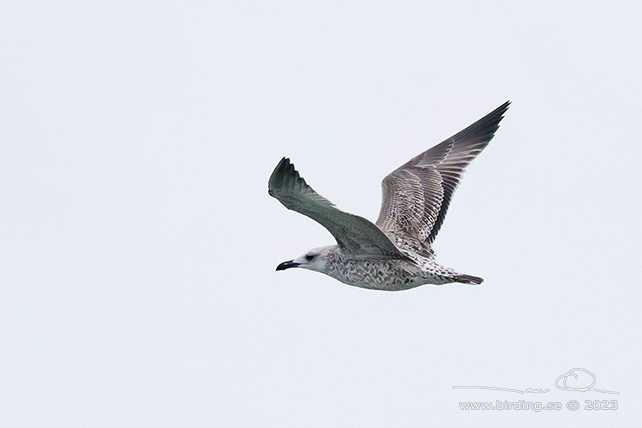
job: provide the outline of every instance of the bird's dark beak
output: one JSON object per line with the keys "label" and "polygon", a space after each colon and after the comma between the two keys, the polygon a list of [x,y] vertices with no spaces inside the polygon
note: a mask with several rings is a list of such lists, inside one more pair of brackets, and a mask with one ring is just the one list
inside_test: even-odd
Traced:
{"label": "bird's dark beak", "polygon": [[292,260],[288,261],[286,261],[282,263],[277,266],[276,271],[285,270],[289,268],[297,267],[301,264],[296,262],[295,262]]}

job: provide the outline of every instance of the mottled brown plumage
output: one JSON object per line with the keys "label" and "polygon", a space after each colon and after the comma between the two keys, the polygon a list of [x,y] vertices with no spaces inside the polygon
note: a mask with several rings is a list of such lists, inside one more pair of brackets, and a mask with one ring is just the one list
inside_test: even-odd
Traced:
{"label": "mottled brown plumage", "polygon": [[286,207],[312,218],[330,231],[339,245],[318,248],[309,252],[297,259],[282,263],[276,270],[282,270],[292,267],[301,267],[321,272],[350,285],[373,289],[396,290],[411,288],[424,284],[442,284],[452,282],[478,284],[482,282],[481,278],[459,273],[436,263],[431,245],[442,225],[453,194],[461,179],[466,167],[490,142],[511,102],[506,103],[460,132],[412,159],[385,177],[382,183],[383,195],[382,207],[376,224],[362,217],[341,211],[311,188],[299,174],[287,158],[281,160],[270,177],[268,186],[270,195],[276,198]]}

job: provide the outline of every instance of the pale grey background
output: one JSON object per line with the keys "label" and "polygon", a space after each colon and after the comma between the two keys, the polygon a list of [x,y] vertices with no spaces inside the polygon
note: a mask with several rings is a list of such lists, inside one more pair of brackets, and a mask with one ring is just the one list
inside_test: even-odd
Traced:
{"label": "pale grey background", "polygon": [[[446,2],[129,2],[4,2],[0,11],[0,344],[0,425],[9,427],[250,427],[633,426],[640,420],[641,291],[640,208],[642,5],[634,1]],[[341,208],[374,220],[379,210],[380,180],[397,166],[473,122],[509,98],[514,102],[490,147],[470,166],[435,245],[442,263],[486,279],[482,287],[452,285],[389,293],[357,289],[308,271],[273,272],[278,263],[333,240],[323,228],[267,196],[268,175],[282,156],[289,155],[311,185]],[[459,400],[559,401],[615,398],[619,401],[619,411],[460,411]],[[619,396],[556,390],[554,379],[575,366],[595,372],[598,388],[619,391]],[[542,396],[483,391],[454,391],[452,385],[553,388]]]}

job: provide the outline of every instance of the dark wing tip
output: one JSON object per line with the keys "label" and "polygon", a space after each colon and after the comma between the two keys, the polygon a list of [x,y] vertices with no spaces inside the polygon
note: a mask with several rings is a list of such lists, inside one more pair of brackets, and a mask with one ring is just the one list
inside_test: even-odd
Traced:
{"label": "dark wing tip", "polygon": [[294,170],[294,167],[289,158],[283,157],[279,162],[273,171],[269,179],[268,184],[268,191],[269,195],[275,197],[275,190],[282,187],[286,178],[291,172],[290,170]]}
{"label": "dark wing tip", "polygon": [[493,116],[491,117],[496,118],[496,123],[495,121],[496,126],[495,131],[499,126],[499,122],[503,119],[504,115],[510,106],[512,102],[511,100],[508,100],[488,115],[489,116]]}
{"label": "dark wing tip", "polygon": [[331,202],[318,194],[308,185],[306,181],[295,168],[288,158],[284,157],[277,165],[271,175],[268,182],[268,194],[273,197],[279,200],[291,210],[290,201],[286,203],[285,199],[288,199],[293,196],[300,200],[314,201],[321,204],[333,206]]}
{"label": "dark wing tip", "polygon": [[450,138],[454,141],[456,146],[462,144],[467,146],[481,144],[480,151],[491,140],[498,129],[499,125],[512,101],[508,101],[503,104],[488,114],[461,131]]}
{"label": "dark wing tip", "polygon": [[488,116],[501,116],[507,111],[510,106],[512,102],[511,100],[508,100],[487,115]]}
{"label": "dark wing tip", "polygon": [[504,112],[508,109],[512,102],[511,100],[508,100],[500,106],[497,110],[503,110]]}
{"label": "dark wing tip", "polygon": [[499,126],[499,122],[502,120],[504,115],[508,109],[512,101],[508,101],[503,104],[470,126],[469,128],[475,128],[479,130],[486,130],[491,133],[494,134]]}
{"label": "dark wing tip", "polygon": [[478,121],[478,123],[482,124],[486,124],[488,127],[493,129],[493,134],[498,129],[500,121],[503,119],[504,115],[510,106],[511,102],[512,101],[508,100],[500,106]]}

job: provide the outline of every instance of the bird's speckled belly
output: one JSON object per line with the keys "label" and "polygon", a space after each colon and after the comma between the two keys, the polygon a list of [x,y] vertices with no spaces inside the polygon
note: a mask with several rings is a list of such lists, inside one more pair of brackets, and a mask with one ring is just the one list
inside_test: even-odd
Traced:
{"label": "bird's speckled belly", "polygon": [[439,285],[452,282],[452,279],[440,275],[437,271],[433,274],[412,263],[400,260],[343,260],[340,267],[335,264],[328,274],[334,278],[344,283],[362,288],[393,291],[405,290],[426,284]]}

